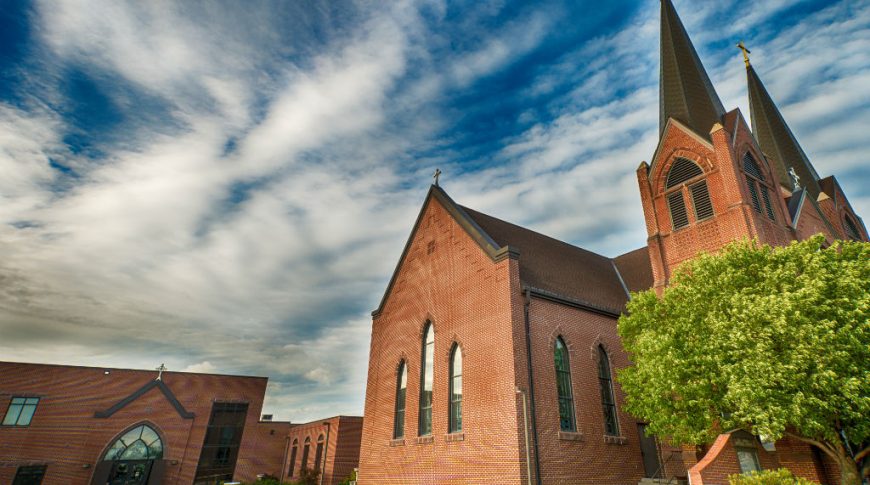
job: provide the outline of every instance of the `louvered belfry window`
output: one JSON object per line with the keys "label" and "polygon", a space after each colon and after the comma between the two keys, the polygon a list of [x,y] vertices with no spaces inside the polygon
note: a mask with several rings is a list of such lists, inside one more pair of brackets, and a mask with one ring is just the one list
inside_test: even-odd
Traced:
{"label": "louvered belfry window", "polygon": [[[670,192],[667,196],[667,202],[674,230],[686,227],[690,224],[689,213],[683,192],[682,186],[704,175],[702,168],[694,162],[685,158],[679,157],[675,160],[668,173],[666,181],[666,191]],[[688,194],[692,201],[696,221],[711,218],[714,214],[708,188],[705,179],[688,185]]]}
{"label": "louvered belfry window", "polygon": [[696,220],[698,221],[709,218],[713,216],[713,209],[706,181],[702,181],[689,187],[694,207]]}
{"label": "louvered belfry window", "polygon": [[766,214],[769,219],[775,220],[775,217],[768,188],[765,184],[765,178],[759,166],[752,155],[747,151],[743,158],[743,168],[746,175],[747,186],[749,191],[752,206],[757,212]]}
{"label": "louvered belfry window", "polygon": [[696,177],[703,175],[702,169],[696,163],[684,158],[677,158],[670,169],[667,179],[666,189],[670,189]]}
{"label": "louvered belfry window", "polygon": [[688,216],[682,192],[679,191],[668,195],[668,203],[672,220],[673,229],[677,229],[688,226],[689,224]]}
{"label": "louvered belfry window", "polygon": [[844,215],[845,224],[845,228],[848,237],[856,241],[861,241],[862,239],[855,223],[849,215]]}

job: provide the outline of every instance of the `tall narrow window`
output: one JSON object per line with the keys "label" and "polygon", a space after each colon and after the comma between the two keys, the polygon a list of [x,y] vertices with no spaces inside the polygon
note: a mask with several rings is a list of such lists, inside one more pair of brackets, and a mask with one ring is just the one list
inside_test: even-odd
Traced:
{"label": "tall narrow window", "polygon": [[311,441],[310,437],[306,437],[304,442],[301,465],[300,470],[304,470],[307,469],[309,453]]}
{"label": "tall narrow window", "polygon": [[569,361],[568,351],[563,340],[560,336],[556,341],[555,346],[554,354],[560,421],[560,429],[563,431],[568,431],[572,432],[576,431],[573,400],[572,384]]}
{"label": "tall narrow window", "polygon": [[462,400],[463,396],[462,385],[462,351],[458,344],[454,344],[451,354],[450,369],[450,389],[449,393],[450,397],[449,433],[460,432],[462,429]]}
{"label": "tall narrow window", "polygon": [[293,442],[289,462],[288,477],[293,477],[295,470],[295,464],[297,455],[298,447],[298,439],[294,439]]}
{"label": "tall narrow window", "polygon": [[322,460],[324,441],[324,436],[322,433],[318,438],[316,448],[314,470],[318,471],[322,470],[321,466]]}
{"label": "tall narrow window", "polygon": [[598,350],[599,358],[598,369],[600,389],[605,428],[605,433],[616,437],[619,433],[616,406],[614,397],[611,371],[608,356],[603,346],[599,345]]}
{"label": "tall narrow window", "polygon": [[407,371],[406,361],[402,360],[399,365],[399,369],[397,379],[397,385],[395,409],[394,424],[394,439],[402,438],[404,435],[404,427],[406,403]]}
{"label": "tall narrow window", "polygon": [[419,406],[419,412],[418,435],[423,436],[428,435],[432,433],[432,405],[433,401],[432,396],[434,368],[434,329],[431,323],[427,321],[424,331],[422,343],[421,382]]}
{"label": "tall narrow window", "polygon": [[234,402],[215,402],[212,407],[212,413],[207,427],[194,482],[211,482],[230,481],[234,473],[248,410],[248,403]]}
{"label": "tall narrow window", "polygon": [[689,187],[694,207],[696,221],[704,220],[713,216],[714,214],[712,205],[706,181],[702,181]]}

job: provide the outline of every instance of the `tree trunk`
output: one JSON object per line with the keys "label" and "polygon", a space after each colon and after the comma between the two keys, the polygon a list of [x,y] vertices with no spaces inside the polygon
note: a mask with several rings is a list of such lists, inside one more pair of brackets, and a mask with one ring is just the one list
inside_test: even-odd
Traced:
{"label": "tree trunk", "polygon": [[841,474],[841,485],[861,485],[862,479],[856,462],[848,456],[844,456],[839,462],[839,466]]}

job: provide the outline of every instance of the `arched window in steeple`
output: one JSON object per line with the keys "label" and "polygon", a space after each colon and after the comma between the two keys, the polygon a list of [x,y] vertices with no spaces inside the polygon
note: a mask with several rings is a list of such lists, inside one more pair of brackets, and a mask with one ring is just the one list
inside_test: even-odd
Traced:
{"label": "arched window in steeple", "polygon": [[859,231],[856,223],[848,214],[844,214],[844,224],[847,236],[852,239],[856,241],[863,241]]}
{"label": "arched window in steeple", "polygon": [[770,198],[769,189],[766,184],[766,180],[760,167],[750,152],[745,152],[743,159],[743,170],[746,175],[746,179],[752,205],[755,210],[760,213],[765,213],[769,219],[775,220],[775,217]]}
{"label": "arched window in steeple", "polygon": [[558,401],[558,405],[560,420],[560,428],[562,431],[575,432],[576,430],[573,400],[572,381],[571,376],[568,350],[562,338],[558,337],[555,342],[554,355]]}
{"label": "arched window in steeple", "polygon": [[695,222],[710,218],[714,215],[711,201],[703,170],[694,162],[685,158],[677,157],[672,165],[667,175],[665,189],[667,202],[672,222],[672,228],[676,230],[690,225],[689,213],[685,202],[684,193],[692,200]]}

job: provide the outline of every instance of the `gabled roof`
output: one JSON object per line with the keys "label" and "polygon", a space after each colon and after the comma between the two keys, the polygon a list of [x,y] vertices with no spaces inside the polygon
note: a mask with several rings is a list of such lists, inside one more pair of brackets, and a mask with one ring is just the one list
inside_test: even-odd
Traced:
{"label": "gabled roof", "polygon": [[714,124],[720,121],[725,112],[722,104],[675,9],[670,0],[661,0],[660,53],[660,136],[664,131],[668,118],[675,118],[710,140],[709,133]]}
{"label": "gabled roof", "polygon": [[773,166],[779,182],[783,185],[790,188],[793,184],[788,172],[789,167],[793,167],[800,179],[800,184],[806,187],[813,199],[817,198],[821,190],[818,183],[819,176],[792,132],[752,66],[747,67],[749,102],[752,131],[762,151],[774,160]]}
{"label": "gabled roof", "polygon": [[372,313],[375,317],[381,312],[396,280],[401,263],[405,258],[422,216],[431,201],[436,199],[494,262],[509,257],[519,260],[520,279],[524,287],[537,295],[612,316],[619,316],[628,300],[628,291],[638,291],[651,288],[653,280],[647,251],[645,247],[612,259],[589,251],[456,204],[440,187],[433,186],[427,196],[399,262],[378,308]]}
{"label": "gabled roof", "polygon": [[184,419],[191,419],[195,417],[195,414],[186,410],[182,404],[178,401],[174,394],[164,382],[158,378],[149,382],[131,394],[104,411],[97,411],[94,415],[95,418],[108,418],[142,396],[155,387],[159,389],[180,416]]}

